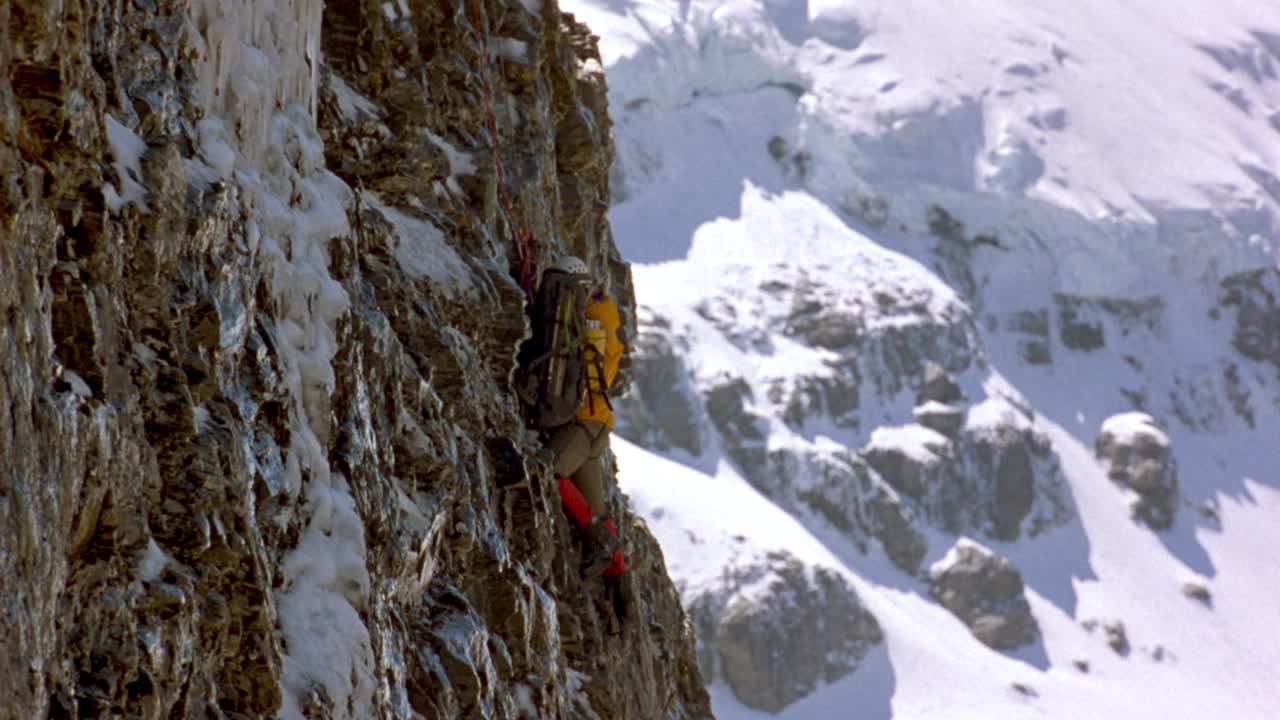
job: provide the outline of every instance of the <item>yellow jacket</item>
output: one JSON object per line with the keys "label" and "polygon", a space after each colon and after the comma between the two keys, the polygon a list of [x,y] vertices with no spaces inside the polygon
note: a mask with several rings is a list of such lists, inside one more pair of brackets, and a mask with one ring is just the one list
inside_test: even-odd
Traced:
{"label": "yellow jacket", "polygon": [[602,293],[592,296],[585,311],[587,340],[601,356],[600,364],[604,374],[603,381],[598,377],[598,370],[594,364],[588,365],[588,392],[578,412],[578,419],[606,424],[612,431],[614,425],[614,417],[607,398],[607,391],[615,380],[624,347],[618,335],[621,320],[617,307],[613,300]]}

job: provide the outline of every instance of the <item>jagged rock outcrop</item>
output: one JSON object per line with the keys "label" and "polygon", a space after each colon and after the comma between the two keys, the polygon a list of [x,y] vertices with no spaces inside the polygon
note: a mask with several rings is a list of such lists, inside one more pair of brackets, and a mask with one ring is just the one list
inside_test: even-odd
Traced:
{"label": "jagged rock outcrop", "polygon": [[884,639],[878,623],[862,605],[856,593],[837,572],[818,566],[808,566],[792,555],[778,551],[755,563],[731,569],[720,592],[704,594],[690,602],[690,611],[698,626],[703,673],[709,680],[721,678],[745,705],[776,714],[813,691],[820,684],[834,682],[855,671],[869,650]]}
{"label": "jagged rock outcrop", "polygon": [[784,481],[791,478],[802,478],[804,483],[793,487],[778,485],[773,488],[774,497],[788,497],[794,492],[796,502],[812,511],[850,538],[865,552],[871,539],[877,541],[890,561],[903,570],[914,573],[927,553],[928,544],[922,523],[910,500],[893,487],[859,453],[842,450],[799,454],[783,451],[773,453],[770,466],[776,477]]}
{"label": "jagged rock outcrop", "polygon": [[1233,336],[1233,345],[1238,352],[1251,359],[1270,363],[1280,368],[1280,270],[1272,268],[1255,270],[1230,276],[1222,282],[1222,304],[1234,310],[1235,317]]}
{"label": "jagged rock outcrop", "polygon": [[1173,524],[1178,504],[1178,482],[1176,466],[1172,456],[1169,438],[1150,415],[1135,412],[1114,415],[1102,423],[1095,445],[1096,455],[1106,464],[1108,477],[1134,492],[1136,496],[1131,507],[1134,516],[1153,529],[1167,529]]}
{"label": "jagged rock outcrop", "polygon": [[639,321],[642,331],[636,340],[631,373],[635,379],[631,392],[613,402],[624,433],[628,438],[638,438],[641,444],[660,451],[681,450],[693,456],[699,456],[705,447],[703,406],[690,384],[679,346],[669,331],[669,324],[662,318],[649,317],[642,311]]}
{"label": "jagged rock outcrop", "polygon": [[977,639],[995,649],[1010,650],[1035,641],[1039,636],[1038,626],[1025,597],[1021,574],[1007,559],[978,544],[962,538],[943,558],[930,569],[930,594],[941,604],[966,624]]}
{"label": "jagged rock outcrop", "polygon": [[923,372],[923,376],[918,393],[918,404],[922,405],[928,403],[952,404],[963,400],[964,396],[963,392],[945,368],[932,361],[926,361]]}
{"label": "jagged rock outcrop", "polygon": [[966,408],[960,405],[962,393],[951,377],[935,364],[927,367],[913,415],[916,423],[876,428],[861,454],[882,478],[918,508],[918,513],[929,523],[953,533],[981,533],[1004,542],[1060,525],[1074,515],[1074,507],[1049,440],[1035,424],[1034,417],[1013,401],[996,396]]}
{"label": "jagged rock outcrop", "polygon": [[0,593],[0,717],[288,718],[707,717],[710,713],[688,625],[652,537],[625,515],[640,620],[610,637],[612,611],[600,585],[578,580],[576,550],[543,461],[509,390],[516,349],[525,334],[520,252],[511,241],[526,229],[539,259],[569,249],[590,261],[628,312],[634,306],[628,270],[613,245],[605,213],[612,151],[604,83],[592,35],[553,3],[514,5],[475,0],[452,7],[368,0],[106,3],[0,3],[0,398],[0,571],[9,579]]}
{"label": "jagged rock outcrop", "polygon": [[[649,309],[640,326],[642,352],[635,364],[637,385],[653,390],[619,404],[620,434],[660,452],[678,446],[695,457],[721,451],[746,479],[784,508],[816,513],[864,549],[874,539],[896,566],[914,575],[926,553],[929,526],[953,533],[975,533],[1007,541],[1063,524],[1074,515],[1074,506],[1049,440],[1021,401],[995,396],[970,402],[952,370],[963,371],[981,362],[963,310],[918,317],[923,305],[885,294],[867,308],[865,297],[839,297],[808,274],[774,266],[758,297],[741,298],[760,305],[748,313],[714,297],[699,304],[697,325],[683,326]],[[799,341],[814,355],[802,371],[752,377],[717,366],[714,371],[687,366],[671,349],[696,347],[713,336],[747,354],[767,352],[780,342],[771,332]],[[911,423],[890,426],[882,413],[904,394],[916,398]],[[794,435],[781,442],[770,440],[790,432]],[[815,442],[819,434],[837,442]]]}

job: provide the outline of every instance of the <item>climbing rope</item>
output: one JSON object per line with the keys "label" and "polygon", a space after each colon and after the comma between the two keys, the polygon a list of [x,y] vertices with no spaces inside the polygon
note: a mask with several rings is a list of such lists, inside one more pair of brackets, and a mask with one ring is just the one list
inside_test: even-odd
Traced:
{"label": "climbing rope", "polygon": [[483,27],[480,0],[471,0],[472,24],[479,36],[482,54],[480,73],[482,84],[486,128],[492,140],[492,157],[499,201],[506,215],[508,226],[512,228],[513,236],[512,240],[516,258],[515,278],[525,294],[527,303],[533,303],[533,286],[536,279],[537,260],[532,232],[519,221],[505,181],[505,172],[502,164],[494,105],[493,88],[490,77],[489,49],[487,21]]}

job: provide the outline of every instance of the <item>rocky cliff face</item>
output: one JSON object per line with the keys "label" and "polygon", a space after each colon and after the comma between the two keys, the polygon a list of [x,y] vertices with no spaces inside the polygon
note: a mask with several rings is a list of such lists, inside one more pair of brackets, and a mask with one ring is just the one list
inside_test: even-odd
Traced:
{"label": "rocky cliff face", "polygon": [[553,3],[301,1],[5,2],[0,4],[0,572],[9,579],[0,594],[0,717],[635,718],[709,716],[691,633],[655,542],[633,516],[624,518],[640,620],[619,626],[599,585],[576,578],[577,546],[509,389],[516,348],[526,333],[520,275],[566,248],[589,260],[630,313],[632,288],[604,215],[612,150],[604,82],[592,35]]}

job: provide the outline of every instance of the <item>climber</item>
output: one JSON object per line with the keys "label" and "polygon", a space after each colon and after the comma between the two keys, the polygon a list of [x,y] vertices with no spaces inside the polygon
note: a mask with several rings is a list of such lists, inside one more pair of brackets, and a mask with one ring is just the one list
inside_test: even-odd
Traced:
{"label": "climber", "polygon": [[561,500],[570,518],[581,530],[586,541],[580,570],[584,578],[617,578],[627,569],[616,527],[606,510],[602,458],[615,422],[607,392],[616,378],[624,346],[619,336],[620,318],[616,303],[592,281],[588,265],[576,256],[562,255],[544,272],[533,307],[534,336],[522,352],[522,368],[526,377],[522,394],[535,424],[549,432],[549,446]]}

